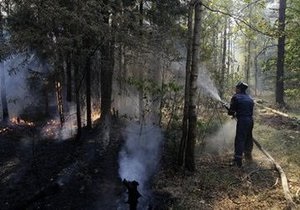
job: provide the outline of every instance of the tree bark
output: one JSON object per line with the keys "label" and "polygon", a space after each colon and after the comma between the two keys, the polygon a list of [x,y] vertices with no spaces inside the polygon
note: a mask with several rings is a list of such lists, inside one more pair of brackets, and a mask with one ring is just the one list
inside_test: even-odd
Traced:
{"label": "tree bark", "polygon": [[259,95],[258,94],[258,79],[259,75],[257,74],[259,74],[258,59],[258,55],[256,55],[254,59],[255,71],[255,96]]}
{"label": "tree bark", "polygon": [[[139,97],[139,119],[140,123],[143,123],[145,119],[145,111],[144,94],[144,74],[143,69],[141,64],[139,64],[140,66],[139,71],[139,78],[141,85],[138,93]],[[142,31],[143,23],[144,8],[143,5],[144,1],[142,0],[140,0],[139,7],[139,14],[140,16],[139,21],[140,33],[140,37],[141,39],[143,35]]]}
{"label": "tree bark", "polygon": [[71,102],[72,100],[72,68],[71,53],[68,52],[66,58],[66,65],[67,81],[67,102]]}
{"label": "tree bark", "polygon": [[[101,120],[105,120],[107,115],[111,116],[111,103],[112,85],[113,67],[112,58],[113,60],[111,48],[111,43],[109,39],[107,39],[103,44],[100,49],[101,53]],[[104,21],[108,26],[109,24],[109,16],[108,12],[104,12]]]}
{"label": "tree bark", "polygon": [[1,69],[0,67],[1,75],[1,94],[2,110],[3,113],[2,120],[4,123],[8,123],[9,119],[8,105],[7,100],[6,91],[5,74],[4,62],[3,61],[0,65]]}
{"label": "tree bark", "polygon": [[58,51],[57,54],[57,58],[55,66],[56,75],[55,76],[55,85],[57,101],[57,107],[60,119],[61,128],[63,125],[65,121],[64,111],[63,96],[63,82],[62,76],[64,72],[63,69],[63,62],[61,54]]}
{"label": "tree bark", "polygon": [[225,84],[225,78],[226,62],[227,46],[227,20],[226,18],[225,23],[223,38],[223,42],[222,59],[221,73],[220,90],[220,98],[223,98],[224,94]]}
{"label": "tree bark", "polygon": [[[75,81],[74,79],[75,92],[76,110],[77,129],[77,131],[76,140],[79,141],[81,137],[81,127],[82,129],[81,122],[81,114],[80,99],[80,95],[79,78],[79,70],[80,66],[78,61],[75,61],[74,69],[74,73]],[[77,53],[77,55],[80,55],[80,53]],[[79,56],[77,56],[77,59],[79,59]]]}
{"label": "tree bark", "polygon": [[91,107],[91,59],[89,56],[87,59],[86,57],[85,69],[85,73],[86,73],[85,77],[86,81],[86,110],[87,128],[90,129],[92,128]]}
{"label": "tree bark", "polygon": [[284,99],[284,68],[285,48],[285,16],[286,4],[286,0],[280,0],[279,5],[279,24],[278,29],[279,33],[278,44],[277,64],[276,83],[276,103],[277,103],[282,106],[285,104]]}
{"label": "tree bark", "polygon": [[252,40],[248,39],[247,44],[247,55],[246,62],[247,60],[246,65],[246,81],[249,85],[250,79],[250,72],[251,56],[251,41]]}
{"label": "tree bark", "polygon": [[63,99],[62,94],[62,87],[61,82],[57,81],[55,81],[56,94],[57,98],[57,106],[60,118],[60,123],[62,128],[64,123],[65,122],[64,113]]}
{"label": "tree bark", "polygon": [[[0,55],[0,70],[1,76],[0,74],[1,80],[1,94],[2,110],[3,116],[2,115],[2,120],[5,124],[6,123],[9,121],[9,114],[8,109],[7,96],[5,78],[5,73],[4,58],[4,54]],[[3,26],[4,21],[1,11],[1,4],[0,7],[0,46],[1,48],[4,47],[4,43]]]}
{"label": "tree bark", "polygon": [[189,8],[188,17],[188,36],[187,49],[186,70],[185,87],[184,108],[182,127],[182,135],[178,156],[178,165],[182,167],[185,162],[185,158],[186,148],[188,136],[188,120],[189,100],[190,77],[192,58],[192,54],[193,34],[193,19],[194,5],[190,4]]}
{"label": "tree bark", "polygon": [[201,20],[202,6],[200,1],[197,1],[195,5],[195,16],[194,29],[192,59],[192,63],[190,79],[190,89],[189,108],[188,135],[186,152],[185,157],[185,167],[190,171],[195,171],[195,160],[194,153],[196,138],[197,117],[196,112],[196,108],[197,86],[197,82],[198,72],[200,64],[200,40]]}
{"label": "tree bark", "polygon": [[49,95],[48,90],[49,92],[48,87],[48,81],[46,81],[43,85],[43,89],[44,105],[44,115],[48,117],[49,115],[49,100],[48,93]]}

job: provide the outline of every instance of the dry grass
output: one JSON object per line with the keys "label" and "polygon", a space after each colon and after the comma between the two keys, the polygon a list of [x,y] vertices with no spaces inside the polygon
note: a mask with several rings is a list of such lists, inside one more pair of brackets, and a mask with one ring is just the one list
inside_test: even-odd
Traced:
{"label": "dry grass", "polygon": [[[246,163],[243,169],[234,168],[227,166],[228,162],[232,156],[231,152],[224,152],[219,155],[199,154],[196,160],[197,170],[194,174],[189,174],[180,170],[167,168],[161,171],[156,178],[155,189],[170,193],[176,201],[169,205],[169,209],[272,209],[286,209],[286,203],[278,174],[274,167],[259,150],[255,148],[253,153],[254,159],[253,163]],[[258,113],[254,130],[254,136],[282,167],[286,173],[294,201],[300,206],[299,190],[300,188],[300,164],[299,160],[300,152],[300,132],[298,126],[294,126],[292,122],[287,119],[283,119],[269,113]]]}

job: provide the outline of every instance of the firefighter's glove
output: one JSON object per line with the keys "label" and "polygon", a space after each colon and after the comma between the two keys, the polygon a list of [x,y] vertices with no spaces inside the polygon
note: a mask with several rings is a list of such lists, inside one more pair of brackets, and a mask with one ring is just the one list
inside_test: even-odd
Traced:
{"label": "firefighter's glove", "polygon": [[229,105],[227,103],[223,102],[222,101],[222,106],[227,110],[229,110]]}

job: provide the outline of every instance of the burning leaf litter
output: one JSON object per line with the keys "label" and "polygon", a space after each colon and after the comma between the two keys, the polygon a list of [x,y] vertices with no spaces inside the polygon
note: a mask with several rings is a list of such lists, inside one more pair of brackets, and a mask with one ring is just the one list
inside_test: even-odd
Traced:
{"label": "burning leaf litter", "polygon": [[34,126],[36,125],[32,122],[25,120],[24,120],[19,117],[14,117],[10,119],[10,122],[15,125],[19,125],[30,126]]}

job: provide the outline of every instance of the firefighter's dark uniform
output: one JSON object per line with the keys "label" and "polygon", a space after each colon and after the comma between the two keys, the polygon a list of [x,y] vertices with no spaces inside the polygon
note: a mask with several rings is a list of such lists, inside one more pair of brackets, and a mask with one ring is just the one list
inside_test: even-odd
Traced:
{"label": "firefighter's dark uniform", "polygon": [[235,151],[234,160],[239,168],[242,164],[242,160],[243,154],[244,153],[246,159],[252,159],[251,152],[252,154],[253,144],[252,136],[253,122],[253,116],[252,118],[254,104],[253,100],[250,96],[245,93],[241,92],[243,93],[238,93],[236,94],[232,97],[228,114],[231,115],[235,116],[237,120],[236,132],[235,143]]}

